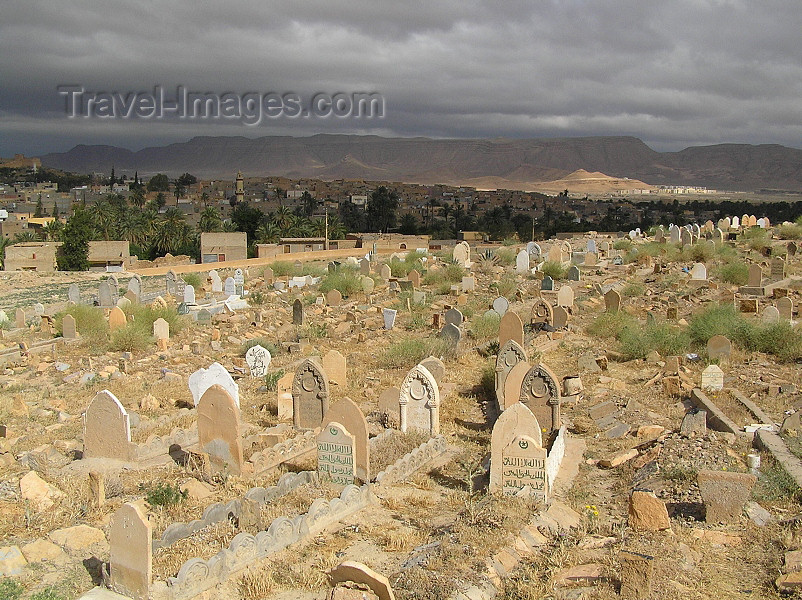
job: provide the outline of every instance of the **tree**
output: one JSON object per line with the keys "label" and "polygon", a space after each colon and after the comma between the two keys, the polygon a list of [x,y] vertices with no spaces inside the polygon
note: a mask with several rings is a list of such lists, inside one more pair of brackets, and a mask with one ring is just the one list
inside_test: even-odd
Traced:
{"label": "tree", "polygon": [[387,232],[396,225],[396,214],[399,204],[399,198],[395,191],[390,191],[384,186],[379,186],[371,195],[368,201],[367,214],[368,212],[368,227],[370,231]]}
{"label": "tree", "polygon": [[44,211],[43,202],[40,194],[38,198],[34,214],[35,219],[36,218],[40,218],[44,217]]}
{"label": "tree", "polygon": [[418,231],[418,224],[417,220],[414,215],[410,213],[407,213],[402,216],[400,223],[400,233],[407,235],[417,235]]}
{"label": "tree", "polygon": [[181,184],[177,179],[174,185],[174,194],[177,201],[181,196],[183,196],[185,192],[185,185]]}
{"label": "tree", "polygon": [[198,182],[197,177],[189,173],[183,173],[176,181],[176,183],[179,184],[185,188],[186,188]]}
{"label": "tree", "polygon": [[156,252],[160,254],[171,253],[175,254],[183,247],[188,245],[192,242],[193,232],[191,228],[185,221],[185,215],[181,210],[175,207],[170,207],[165,212],[157,223],[155,234],[153,238],[153,245]]}
{"label": "tree", "polygon": [[14,243],[21,243],[34,242],[39,241],[38,236],[31,230],[27,230],[20,232],[16,233],[13,239]]}
{"label": "tree", "polygon": [[132,205],[140,209],[144,206],[146,201],[145,196],[141,188],[136,188],[130,196],[129,199]]}
{"label": "tree", "polygon": [[156,197],[155,199],[155,203],[157,208],[157,210],[161,210],[166,204],[166,197],[164,193],[163,192],[159,192]]}
{"label": "tree", "polygon": [[61,236],[64,226],[58,219],[54,219],[48,223],[42,228],[42,232],[43,232],[47,241],[59,241],[61,238]]}
{"label": "tree", "polygon": [[311,217],[314,213],[318,206],[318,202],[307,190],[302,193],[301,199],[304,213],[307,217]]}
{"label": "tree", "polygon": [[265,220],[265,216],[263,212],[257,208],[250,206],[247,202],[243,202],[234,207],[231,212],[231,221],[236,224],[237,230],[246,232],[249,245],[256,239],[256,231]]}
{"label": "tree", "polygon": [[111,172],[109,185],[113,187],[116,183],[115,170],[113,165],[111,171]]}
{"label": "tree", "polygon": [[217,208],[212,206],[204,208],[199,218],[198,227],[198,231],[203,232],[218,232],[222,230],[222,219]]}
{"label": "tree", "polygon": [[168,177],[164,174],[156,174],[148,181],[147,188],[148,191],[164,192],[169,191],[169,181]]}
{"label": "tree", "polygon": [[84,271],[89,269],[88,255],[89,243],[92,232],[92,216],[88,210],[82,207],[76,207],[72,216],[68,219],[63,232],[64,243],[61,248],[61,252],[57,259],[58,269],[64,271]]}
{"label": "tree", "polygon": [[54,201],[53,206],[51,213],[52,218],[58,218],[59,213],[57,203],[58,202]]}

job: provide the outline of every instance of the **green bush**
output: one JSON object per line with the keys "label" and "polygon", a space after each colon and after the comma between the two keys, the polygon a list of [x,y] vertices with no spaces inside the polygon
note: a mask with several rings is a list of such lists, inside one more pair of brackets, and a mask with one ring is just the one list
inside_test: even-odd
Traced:
{"label": "green bush", "polygon": [[355,268],[342,265],[332,273],[325,274],[320,285],[320,291],[324,293],[336,289],[342,294],[343,298],[347,298],[356,294],[362,291],[362,283],[361,276]]}
{"label": "green bush", "polygon": [[262,337],[257,337],[246,341],[241,345],[240,352],[240,356],[244,357],[248,350],[252,347],[259,345],[266,349],[270,352],[272,358],[274,357],[280,352],[274,343],[266,338]]}
{"label": "green bush", "polygon": [[171,336],[180,332],[187,326],[187,317],[178,314],[176,308],[137,304],[133,304],[123,309],[127,316],[130,314],[134,316],[133,326],[140,327],[150,335],[152,335],[153,327],[153,323],[160,318],[164,319],[169,325],[169,331]]}
{"label": "green bush", "polygon": [[688,336],[681,328],[664,323],[648,324],[644,327],[639,324],[630,325],[622,329],[618,336],[621,352],[627,360],[643,358],[654,349],[664,356],[670,356],[683,354],[687,351],[690,341]]}
{"label": "green bush", "polygon": [[622,238],[614,241],[612,246],[614,250],[629,250],[632,245],[631,240],[626,238]]}
{"label": "green bush", "polygon": [[494,311],[487,311],[487,312],[473,319],[469,330],[473,337],[478,340],[484,340],[498,337],[500,321],[501,317]]}
{"label": "green bush", "polygon": [[8,579],[0,580],[0,600],[15,600],[19,599],[24,591],[24,587],[16,581]]}
{"label": "green bush", "polygon": [[683,248],[682,253],[682,257],[686,260],[691,260],[695,262],[709,262],[714,256],[716,251],[714,246],[708,242],[701,242]]}
{"label": "green bush", "polygon": [[294,263],[289,261],[276,261],[268,266],[273,270],[274,278],[291,276],[295,275]]}
{"label": "green bush", "polygon": [[285,375],[285,371],[283,369],[279,369],[278,371],[272,372],[267,373],[264,377],[265,386],[268,391],[276,391],[278,381]]}
{"label": "green bush", "polygon": [[718,276],[723,282],[740,286],[746,285],[748,281],[748,267],[745,263],[735,262],[721,265],[718,270]]}
{"label": "green bush", "polygon": [[80,304],[76,304],[66,308],[66,310],[56,315],[55,321],[56,329],[61,336],[62,332],[63,318],[67,313],[75,319],[77,332],[84,338],[93,345],[98,345],[104,343],[107,338],[109,329],[107,320],[105,317],[102,309],[98,307]]}
{"label": "green bush", "polygon": [[780,322],[759,327],[757,335],[758,350],[762,352],[775,355],[779,359],[784,362],[792,362],[802,357],[802,333],[798,328],[794,328],[788,321],[780,321]]}
{"label": "green bush", "polygon": [[449,289],[451,284],[461,282],[466,270],[457,263],[448,262],[436,269],[429,269],[423,279],[424,285],[439,286],[447,284]]}
{"label": "green bush", "polygon": [[29,600],[66,600],[66,597],[55,588],[51,586],[37,592],[36,592],[30,596]]}
{"label": "green bush", "polygon": [[146,502],[152,506],[164,506],[166,507],[175,505],[185,500],[188,496],[188,492],[180,490],[179,484],[159,483],[147,490],[145,497]]}
{"label": "green bush", "polygon": [[490,288],[495,290],[499,296],[502,296],[512,300],[518,287],[516,276],[510,273],[506,273],[501,277],[499,281],[490,285]]}
{"label": "green bush", "polygon": [[498,264],[501,266],[510,266],[515,264],[516,260],[517,254],[514,250],[510,248],[504,247],[505,248],[500,248],[495,251],[495,255],[498,260]]}
{"label": "green bush", "polygon": [[200,274],[192,272],[194,273],[186,273],[182,275],[182,278],[185,283],[189,285],[192,285],[196,292],[199,291],[203,284]]}
{"label": "green bush", "polygon": [[639,297],[644,295],[646,290],[645,285],[638,282],[628,282],[621,291],[621,295],[625,297]]}
{"label": "green bush", "polygon": [[617,338],[625,328],[636,323],[635,319],[629,314],[622,311],[616,312],[606,312],[599,315],[588,327],[588,332],[592,335],[603,338]]}
{"label": "green bush", "polygon": [[550,276],[554,280],[562,279],[567,275],[568,268],[558,262],[552,261],[545,261],[540,269],[546,276]]}
{"label": "green bush", "polygon": [[109,345],[109,349],[113,351],[124,352],[140,352],[146,350],[153,342],[153,335],[134,323],[129,323],[125,326],[112,332]]}
{"label": "green bush", "polygon": [[436,356],[451,357],[453,353],[453,349],[448,341],[437,338],[406,338],[393,343],[386,349],[380,357],[380,364],[386,368],[411,368],[430,355]]}
{"label": "green bush", "polygon": [[775,229],[779,238],[785,240],[797,240],[802,239],[802,225],[796,224],[783,224]]}
{"label": "green bush", "polygon": [[735,310],[733,306],[727,305],[723,306],[713,305],[694,315],[689,319],[688,331],[692,342],[700,346],[705,345],[710,338],[716,335],[723,335],[733,340],[738,330],[747,325],[743,316]]}

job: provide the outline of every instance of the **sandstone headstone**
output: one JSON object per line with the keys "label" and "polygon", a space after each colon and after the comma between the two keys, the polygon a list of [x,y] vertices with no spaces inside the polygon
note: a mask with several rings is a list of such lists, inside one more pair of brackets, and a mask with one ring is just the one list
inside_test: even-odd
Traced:
{"label": "sandstone headstone", "polygon": [[629,509],[629,526],[635,531],[658,531],[670,529],[670,522],[666,506],[663,501],[659,499],[650,491],[635,489],[630,496]]}
{"label": "sandstone headstone", "polygon": [[396,428],[400,426],[400,389],[396,388],[390,388],[383,391],[378,398],[378,408],[379,412],[385,415],[387,420],[387,426]]}
{"label": "sandstone headstone", "polygon": [[339,306],[342,302],[342,295],[340,291],[336,289],[331,289],[326,294],[326,304],[330,306]]}
{"label": "sandstone headstone", "polygon": [[523,346],[524,342],[524,332],[523,323],[520,317],[515,312],[510,310],[505,313],[500,320],[499,326],[498,343],[501,348],[510,340],[515,341],[519,346]]}
{"label": "sandstone headstone", "polygon": [[369,294],[373,292],[375,288],[375,281],[371,277],[367,276],[363,276],[361,281],[362,285],[362,289],[365,294]]}
{"label": "sandstone headstone", "polygon": [[292,372],[287,372],[277,381],[277,416],[280,421],[284,421],[293,419],[293,403],[292,386],[295,374]]}
{"label": "sandstone headstone", "polygon": [[780,258],[776,258],[771,260],[770,265],[770,278],[774,281],[779,281],[785,278],[786,274],[785,267],[786,269],[786,263],[784,259]]}
{"label": "sandstone headstone", "polygon": [[452,346],[456,346],[460,342],[462,335],[462,330],[457,326],[451,323],[446,323],[440,332],[439,337],[449,342]]}
{"label": "sandstone headstone", "polygon": [[520,400],[535,416],[545,432],[549,433],[560,428],[561,424],[560,408],[561,392],[559,383],[553,372],[544,364],[540,363],[532,367],[524,377],[521,387]]}
{"label": "sandstone headstone", "polygon": [[778,299],[776,304],[779,315],[780,318],[784,320],[792,320],[793,316],[794,306],[793,301],[790,297],[786,296]]}
{"label": "sandstone headstone", "polygon": [[774,324],[779,322],[780,318],[780,314],[778,309],[774,306],[766,306],[763,311],[762,316],[762,320],[763,324]]}
{"label": "sandstone headstone", "polygon": [[131,442],[129,415],[117,398],[108,389],[97,393],[89,405],[84,415],[84,441],[83,458],[106,458],[127,461],[131,459],[133,450]]}
{"label": "sandstone headstone", "polygon": [[731,353],[732,347],[730,340],[724,336],[720,335],[715,335],[708,340],[707,347],[707,351],[709,359],[729,359]]}
{"label": "sandstone headstone", "polygon": [[515,271],[518,273],[528,273],[530,269],[530,257],[529,253],[525,250],[521,250],[516,257],[516,262]]}
{"label": "sandstone headstone", "polygon": [[523,404],[517,403],[508,408],[499,416],[494,425],[491,436],[491,447],[489,493],[504,493],[504,450],[508,448],[511,443],[523,436],[531,439],[535,447],[542,447],[542,439],[541,428],[535,416]]}
{"label": "sandstone headstone", "polygon": [[558,305],[553,308],[553,327],[556,329],[561,329],[567,326],[570,319],[570,315],[568,311],[563,307]]}
{"label": "sandstone headstone", "polygon": [[152,580],[152,528],[147,518],[136,504],[126,503],[112,515],[109,533],[110,559],[109,564],[109,583],[112,590],[135,600],[146,600],[150,597],[149,591]]}
{"label": "sandstone headstone", "polygon": [[608,312],[614,313],[619,311],[621,306],[621,297],[619,293],[615,290],[611,289],[604,294],[605,308],[607,313]]}
{"label": "sandstone headstone", "polygon": [[400,408],[401,431],[416,430],[423,431],[435,435],[439,434],[439,409],[440,401],[438,385],[433,375],[423,366],[419,364],[409,371],[402,384],[399,400]]}
{"label": "sandstone headstone", "polygon": [[531,311],[530,322],[536,329],[540,328],[544,325],[553,326],[553,309],[549,303],[543,298],[536,298]]}
{"label": "sandstone headstone", "polygon": [[313,429],[319,427],[328,408],[330,399],[328,378],[322,366],[312,359],[307,359],[297,368],[293,382],[293,417],[295,429]]}
{"label": "sandstone headstone", "polygon": [[712,523],[737,521],[742,513],[745,503],[749,500],[752,489],[757,479],[755,475],[747,473],[701,470],[697,476],[697,481],[706,509],[706,522]]}
{"label": "sandstone headstone", "polygon": [[417,270],[413,270],[408,273],[407,278],[412,284],[414,288],[419,288],[421,284],[421,275]]}
{"label": "sandstone headstone", "polygon": [[69,339],[73,339],[77,338],[76,322],[73,316],[68,314],[63,317],[62,324],[62,334],[64,338]]}
{"label": "sandstone headstone", "polygon": [[707,271],[705,265],[701,263],[695,263],[691,269],[690,273],[691,279],[696,280],[707,280]]}
{"label": "sandstone headstone", "polygon": [[109,331],[112,332],[118,329],[125,327],[127,323],[125,314],[119,307],[115,306],[110,311],[108,320],[109,326]]}
{"label": "sandstone headstone", "polygon": [[525,361],[519,361],[508,372],[503,385],[503,394],[500,396],[503,401],[499,408],[504,411],[514,404],[520,401],[523,380],[531,368],[531,365]]}
{"label": "sandstone headstone", "polygon": [[388,281],[391,277],[392,276],[391,269],[387,264],[383,264],[381,267],[380,272],[380,276],[383,280]]}
{"label": "sandstone headstone", "polygon": [[[322,358],[322,366],[329,379],[330,384],[332,382],[342,387],[347,386],[347,362],[345,357],[338,350],[331,350]],[[349,423],[343,423],[348,428]]]}
{"label": "sandstone headstone", "polygon": [[243,460],[243,453],[241,435],[239,405],[223,386],[215,384],[208,387],[201,397],[197,404],[197,423],[199,446],[203,452],[208,454],[212,468],[216,471],[225,471],[236,474],[241,474]]}
{"label": "sandstone headstone", "polygon": [[653,597],[651,591],[654,563],[654,557],[648,555],[622,550],[619,554],[621,586],[620,593],[623,600],[649,600]]}
{"label": "sandstone headstone", "polygon": [[300,299],[296,299],[293,303],[293,325],[297,325],[299,326],[304,324],[304,309],[303,304]]}
{"label": "sandstone headstone", "polygon": [[748,287],[762,287],[762,282],[763,274],[761,266],[758,264],[753,264],[749,266],[748,275]]}
{"label": "sandstone headstone", "polygon": [[573,307],[574,303],[574,292],[572,288],[567,285],[563,285],[559,290],[557,294],[557,305],[565,308],[569,308]]}
{"label": "sandstone headstone", "polygon": [[549,492],[546,471],[546,463],[547,453],[545,449],[539,446],[536,440],[522,433],[509,443],[502,451],[501,491],[505,495],[519,496],[523,495],[539,499],[544,502],[548,499]]}
{"label": "sandstone headstone", "polygon": [[433,356],[429,356],[421,361],[420,364],[426,368],[433,376],[438,385],[441,386],[445,376],[446,370],[443,361]]}
{"label": "sandstone headstone", "polygon": [[265,377],[272,358],[269,350],[257,344],[248,349],[245,358],[249,368],[252,377],[261,378]]}
{"label": "sandstone headstone", "polygon": [[158,340],[164,339],[165,340],[169,340],[169,325],[167,321],[162,318],[158,318],[153,323],[153,333],[154,337]]}
{"label": "sandstone headstone", "polygon": [[336,485],[346,486],[354,483],[355,474],[354,437],[339,422],[332,421],[323,427],[317,437],[317,471],[321,479],[329,481]]}
{"label": "sandstone headstone", "polygon": [[367,422],[361,410],[351,399],[346,397],[333,404],[329,409],[324,418],[322,427],[324,431],[332,423],[338,423],[348,432],[352,440],[352,451],[353,463],[351,468],[355,470],[351,473],[352,480],[354,472],[358,478],[364,482],[370,481],[369,432]]}

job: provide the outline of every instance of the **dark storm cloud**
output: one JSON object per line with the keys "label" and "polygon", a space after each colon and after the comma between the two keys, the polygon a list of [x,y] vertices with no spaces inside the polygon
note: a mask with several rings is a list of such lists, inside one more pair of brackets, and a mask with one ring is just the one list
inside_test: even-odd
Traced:
{"label": "dark storm cloud", "polygon": [[[77,0],[69,3],[21,0],[4,3],[0,41],[0,154],[65,150],[77,143],[108,143],[134,148],[202,135],[309,135],[320,132],[375,133],[381,135],[457,137],[523,137],[593,135],[637,135],[658,149],[677,149],[687,145],[724,142],[780,143],[799,147],[802,129],[802,45],[797,42],[802,20],[797,0],[752,2],[733,0],[650,3],[639,0],[524,2],[284,2],[216,3]],[[55,91],[59,84],[79,84],[92,91],[149,91],[157,84],[213,92],[381,92],[387,102],[383,119],[278,119],[254,128],[232,123],[65,119],[63,98]]]}

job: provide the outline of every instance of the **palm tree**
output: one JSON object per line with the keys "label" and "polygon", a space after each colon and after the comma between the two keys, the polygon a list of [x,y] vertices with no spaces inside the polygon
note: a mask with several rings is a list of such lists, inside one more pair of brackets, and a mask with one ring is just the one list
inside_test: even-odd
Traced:
{"label": "palm tree", "polygon": [[42,228],[42,232],[43,232],[47,241],[59,241],[64,227],[63,223],[56,218],[48,223]]}
{"label": "palm tree", "polygon": [[345,239],[347,231],[345,226],[337,215],[332,215],[328,217],[328,239],[335,240]]}
{"label": "palm tree", "polygon": [[278,243],[280,238],[280,230],[273,222],[267,222],[257,227],[256,234],[256,243]]}
{"label": "palm tree", "polygon": [[15,235],[13,239],[13,243],[23,243],[40,241],[38,236],[31,230],[27,230],[25,231],[19,232]]}
{"label": "palm tree", "polygon": [[132,205],[140,209],[144,206],[146,201],[145,196],[141,188],[137,188],[130,196],[129,199]]}
{"label": "palm tree", "polygon": [[193,234],[192,230],[185,221],[185,217],[182,211],[175,207],[169,207],[156,224],[156,230],[153,240],[153,245],[157,252],[163,254],[168,252],[172,253],[190,242]]}
{"label": "palm tree", "polygon": [[12,240],[4,236],[0,236],[0,268],[4,268],[4,263],[5,251],[8,246],[12,245]]}
{"label": "palm tree", "polygon": [[289,207],[281,206],[276,212],[273,216],[274,223],[283,231],[285,231],[289,225],[290,219],[294,216],[292,212]]}
{"label": "palm tree", "polygon": [[203,192],[201,195],[201,200],[203,204],[204,208],[206,208],[208,204],[209,196],[208,192]]}
{"label": "palm tree", "polygon": [[318,237],[322,237],[326,235],[326,224],[325,220],[321,218],[318,218],[311,221],[309,228],[313,236]]}
{"label": "palm tree", "polygon": [[217,208],[212,206],[205,207],[200,216],[198,224],[198,231],[203,232],[217,232],[221,231],[223,226],[222,219]]}

